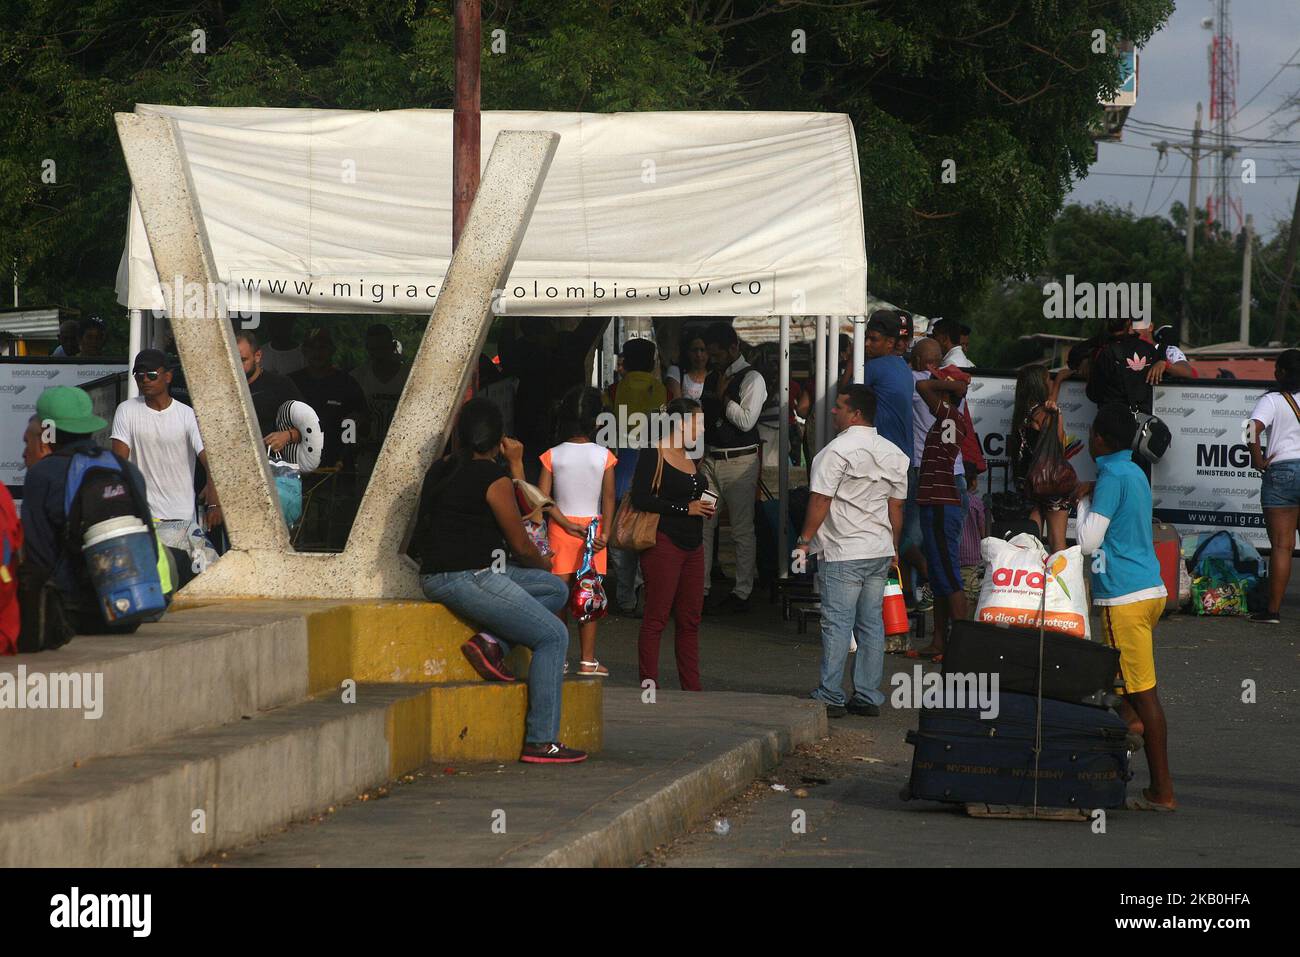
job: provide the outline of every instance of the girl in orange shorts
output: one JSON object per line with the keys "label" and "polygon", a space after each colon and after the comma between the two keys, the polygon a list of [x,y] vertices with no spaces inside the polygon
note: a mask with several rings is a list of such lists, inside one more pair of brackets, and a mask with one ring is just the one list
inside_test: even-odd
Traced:
{"label": "girl in orange shorts", "polygon": [[[593,518],[600,518],[594,560],[596,571],[603,575],[606,571],[606,541],[613,521],[615,505],[614,454],[594,441],[603,407],[600,392],[592,387],[575,387],[566,394],[560,405],[557,433],[568,438],[541,455],[540,491],[556,500],[556,507],[549,512],[549,539],[553,555],[552,572],[571,584],[581,564],[587,529]],[[577,676],[608,676],[608,671],[595,657],[597,621],[593,620],[579,625],[581,656]]]}

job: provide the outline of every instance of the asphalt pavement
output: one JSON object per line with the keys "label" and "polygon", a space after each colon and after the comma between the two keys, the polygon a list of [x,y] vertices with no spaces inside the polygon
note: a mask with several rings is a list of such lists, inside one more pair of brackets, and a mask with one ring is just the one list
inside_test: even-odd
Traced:
{"label": "asphalt pavement", "polygon": [[[1195,867],[1294,866],[1300,847],[1300,646],[1300,582],[1292,582],[1281,625],[1253,625],[1240,618],[1165,617],[1155,633],[1158,685],[1169,723],[1171,769],[1180,806],[1175,814],[1113,810],[1102,834],[1090,823],[984,820],[938,803],[902,800],[898,794],[908,778],[912,752],[903,735],[917,725],[915,712],[885,707],[880,718],[847,717],[830,721],[830,737],[799,750],[737,798],[719,807],[687,835],[642,860],[647,866],[1124,866],[1129,865]],[[815,624],[804,637],[758,594],[745,614],[705,618],[700,641],[704,689],[802,696],[817,685],[820,646]],[[636,619],[610,618],[601,624],[597,653],[612,671],[612,684],[636,682]],[[892,655],[886,657],[885,680],[898,671],[910,673],[915,661]],[[1149,782],[1143,757],[1137,754],[1131,797]],[[670,643],[665,637],[661,670],[665,684],[672,673]],[[1243,701],[1247,682],[1254,682],[1254,703]]]}

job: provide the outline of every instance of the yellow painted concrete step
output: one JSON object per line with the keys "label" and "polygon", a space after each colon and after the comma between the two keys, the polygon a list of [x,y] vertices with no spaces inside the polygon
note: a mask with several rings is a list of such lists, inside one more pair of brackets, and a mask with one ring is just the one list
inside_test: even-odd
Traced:
{"label": "yellow painted concrete step", "polygon": [[[355,602],[308,615],[310,690],[312,694],[338,688],[346,678],[359,683],[387,682],[447,683],[483,681],[460,652],[460,645],[475,633],[474,629],[444,606],[427,602]],[[516,648],[507,660],[515,675],[526,676],[530,653],[525,648]]]}
{"label": "yellow painted concrete step", "polygon": [[[526,684],[477,681],[473,683],[459,683],[433,686],[420,695],[394,701],[388,709],[386,731],[393,777],[428,762],[516,762],[523,744],[527,695]],[[600,679],[566,679],[563,688],[560,739],[566,745],[596,754],[603,745],[603,688]],[[365,693],[364,685],[358,689],[359,696]]]}

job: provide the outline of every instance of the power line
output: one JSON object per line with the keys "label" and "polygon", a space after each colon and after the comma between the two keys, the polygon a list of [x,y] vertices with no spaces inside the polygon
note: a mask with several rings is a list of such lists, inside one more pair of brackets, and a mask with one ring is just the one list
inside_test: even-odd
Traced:
{"label": "power line", "polygon": [[1162,170],[1162,162],[1167,167],[1167,155],[1162,152],[1157,158],[1152,174],[1141,215],[1145,216],[1150,197],[1154,186],[1157,174]]}
{"label": "power line", "polygon": [[1177,179],[1182,179],[1182,174],[1188,167],[1190,159],[1185,156],[1183,166],[1173,185],[1158,209],[1163,210],[1169,203],[1177,186]]}
{"label": "power line", "polygon": [[[1191,135],[1193,131],[1187,128],[1140,120],[1130,117],[1125,121],[1125,126],[1132,126],[1141,132],[1153,130],[1163,135],[1169,135],[1175,133],[1182,135]],[[1270,138],[1261,138],[1235,136],[1231,138],[1244,144],[1255,145],[1271,144],[1276,145],[1300,145],[1300,140],[1281,140]]]}
{"label": "power line", "polygon": [[1286,60],[1261,88],[1244,104],[1234,112],[1230,119],[1234,118],[1268,88],[1277,77],[1281,75],[1282,71],[1289,66],[1296,65],[1289,62],[1298,54],[1300,54],[1300,47],[1298,47]]}
{"label": "power line", "polygon": [[[1144,173],[1100,172],[1090,172],[1088,176],[1105,176],[1135,178],[1142,178],[1148,175]],[[1284,174],[1257,175],[1255,179],[1286,179],[1295,180],[1300,179],[1300,172]],[[1187,178],[1186,175],[1158,175],[1153,178],[1178,180]]]}

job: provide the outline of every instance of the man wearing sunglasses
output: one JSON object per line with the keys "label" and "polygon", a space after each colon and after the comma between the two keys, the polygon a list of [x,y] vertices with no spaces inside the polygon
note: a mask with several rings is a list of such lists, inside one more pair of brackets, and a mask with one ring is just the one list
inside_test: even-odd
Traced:
{"label": "man wearing sunglasses", "polygon": [[165,545],[193,552],[202,545],[202,531],[196,518],[195,493],[196,461],[201,462],[209,478],[201,496],[208,507],[205,525],[209,528],[221,523],[221,513],[195,414],[191,408],[170,395],[171,375],[164,352],[147,348],[136,355],[132,373],[139,390],[139,395],[120,404],[115,413],[111,434],[113,452],[137,465],[145,479],[150,512],[159,523],[159,533]]}

